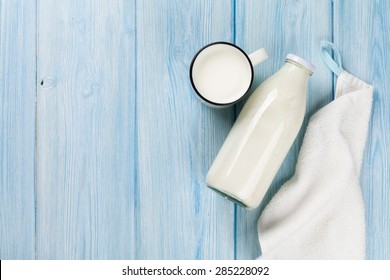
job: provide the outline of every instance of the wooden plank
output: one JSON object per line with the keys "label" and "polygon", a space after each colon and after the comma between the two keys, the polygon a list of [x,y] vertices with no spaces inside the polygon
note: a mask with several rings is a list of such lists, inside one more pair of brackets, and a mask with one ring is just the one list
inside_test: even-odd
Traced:
{"label": "wooden plank", "polygon": [[40,85],[38,91],[38,157],[37,190],[37,259],[127,259],[134,258],[135,246],[134,226],[135,218],[135,171],[136,153],[135,78],[135,1],[118,0],[112,1],[56,1],[38,0],[38,76]]}
{"label": "wooden plank", "polygon": [[390,126],[390,97],[389,93],[390,85],[390,67],[389,63],[390,57],[390,1],[334,1],[334,41],[341,54],[345,69],[361,79],[372,84],[375,88],[371,123],[369,129],[365,155],[362,166],[361,184],[366,210],[366,231],[367,259],[390,259],[390,170],[389,166],[390,154],[389,138]]}
{"label": "wooden plank", "polygon": [[35,108],[36,84],[36,60],[35,56],[36,36],[36,5],[35,1],[2,1],[0,3],[0,259],[34,259],[35,233]]}
{"label": "wooden plank", "polygon": [[[260,207],[256,210],[250,212],[237,206],[236,235],[236,259],[253,259],[260,255],[257,232],[257,221],[262,210],[276,192],[294,173],[297,157],[307,123],[312,114],[332,100],[332,77],[329,71],[323,63],[320,54],[320,40],[332,40],[332,7],[331,0],[312,1],[308,0],[293,1],[289,0],[277,1],[268,0],[264,1],[237,1],[236,12],[236,43],[249,52],[253,51],[261,47],[265,47],[269,53],[268,61],[257,67],[253,87],[254,89],[264,80],[275,72],[283,65],[285,56],[290,52],[306,59],[314,64],[317,68],[310,81],[306,117],[300,132]],[[238,104],[237,111],[238,112],[243,104]]]}
{"label": "wooden plank", "polygon": [[222,110],[210,109],[198,101],[191,88],[188,75],[191,60],[196,51],[204,45],[211,42],[220,40],[233,41],[233,4],[229,1],[156,0],[156,1],[137,1],[137,100],[138,132],[138,182],[137,213],[139,217],[137,221],[137,258],[146,259],[231,259],[234,255],[234,206],[205,186],[205,176],[210,165],[225,138],[233,120],[233,108]]}

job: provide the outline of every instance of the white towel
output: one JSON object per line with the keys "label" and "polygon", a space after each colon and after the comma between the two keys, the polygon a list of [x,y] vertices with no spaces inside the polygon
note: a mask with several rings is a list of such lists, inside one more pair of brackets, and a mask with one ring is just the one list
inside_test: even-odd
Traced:
{"label": "white towel", "polygon": [[340,60],[336,93],[336,99],[316,113],[310,120],[298,158],[295,174],[289,181],[285,183],[264,210],[261,215],[258,224],[259,239],[262,252],[261,259],[365,259],[365,231],[364,206],[359,181],[359,177],[371,111],[373,91],[373,87],[356,78],[341,68]]}

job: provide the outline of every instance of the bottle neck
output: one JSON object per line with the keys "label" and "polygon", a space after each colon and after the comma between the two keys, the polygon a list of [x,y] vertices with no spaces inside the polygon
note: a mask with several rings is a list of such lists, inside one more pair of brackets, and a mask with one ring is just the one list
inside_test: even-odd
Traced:
{"label": "bottle neck", "polygon": [[293,61],[289,61],[287,60],[283,67],[279,70],[279,74],[289,81],[289,83],[296,84],[303,84],[307,86],[310,76],[312,72],[308,69],[302,65]]}
{"label": "bottle neck", "polygon": [[286,59],[286,64],[284,64],[293,70],[296,70],[297,68],[307,75],[309,78],[313,73],[313,72],[305,66],[297,62],[292,60]]}

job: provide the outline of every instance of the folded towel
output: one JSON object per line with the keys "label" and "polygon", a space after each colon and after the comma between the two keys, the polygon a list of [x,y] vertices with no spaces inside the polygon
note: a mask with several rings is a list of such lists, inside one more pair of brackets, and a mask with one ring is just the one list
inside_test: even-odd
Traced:
{"label": "folded towel", "polygon": [[298,158],[295,174],[289,181],[285,183],[262,212],[258,224],[259,239],[262,252],[261,259],[365,259],[365,231],[364,206],[359,181],[359,176],[367,134],[372,105],[373,87],[365,83],[341,68],[341,58],[336,63],[325,49],[329,46],[334,49],[335,55],[340,56],[332,43],[324,42],[322,48],[325,61],[335,73],[339,75],[335,95],[336,99],[316,113],[310,120]]}

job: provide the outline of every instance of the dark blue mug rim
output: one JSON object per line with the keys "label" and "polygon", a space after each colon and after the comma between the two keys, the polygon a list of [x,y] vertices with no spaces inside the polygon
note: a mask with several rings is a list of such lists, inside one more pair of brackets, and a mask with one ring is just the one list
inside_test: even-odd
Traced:
{"label": "dark blue mug rim", "polygon": [[[192,87],[195,91],[198,96],[207,103],[216,106],[229,106],[234,104],[242,100],[247,94],[252,85],[254,77],[254,72],[252,63],[249,57],[246,53],[246,52],[236,45],[229,42],[222,41],[218,41],[206,45],[199,50],[194,56],[191,62],[189,74]],[[249,63],[251,71],[251,80],[246,91],[245,92],[240,98],[234,101],[227,103],[217,103],[210,100],[206,98],[199,92],[194,83],[192,72],[195,61],[199,54],[204,50],[209,47],[218,44],[223,44],[228,45],[234,47],[244,54]]]}

